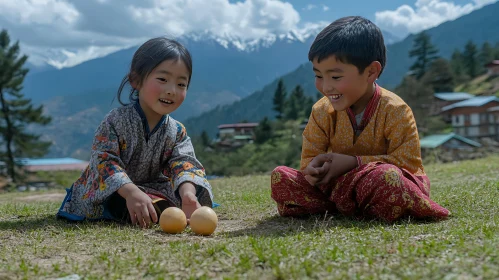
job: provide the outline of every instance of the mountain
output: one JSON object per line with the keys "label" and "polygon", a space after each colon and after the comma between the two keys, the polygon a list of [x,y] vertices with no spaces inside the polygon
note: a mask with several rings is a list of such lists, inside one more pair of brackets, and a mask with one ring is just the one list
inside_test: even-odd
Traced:
{"label": "mountain", "polygon": [[[492,43],[499,42],[499,2],[485,6],[468,14],[458,18],[452,21],[448,21],[426,31],[431,37],[431,41],[439,50],[439,55],[445,58],[449,59],[455,49],[463,50],[466,43],[471,39],[479,48],[486,41]],[[394,44],[387,46],[387,62],[386,69],[379,80],[389,87],[394,87],[399,83],[414,61],[414,58],[409,58],[408,54],[412,46],[415,35],[410,35],[403,40]]]}
{"label": "mountain", "polygon": [[36,65],[28,61],[25,65],[25,67],[29,69],[29,74],[32,75],[34,74],[52,70],[55,70],[56,68],[48,64]]}
{"label": "mountain", "polygon": [[[245,120],[258,122],[265,116],[273,116],[271,101],[276,82],[280,76],[289,73],[284,76],[289,92],[297,84],[304,86],[306,94],[315,96],[316,91],[313,85],[313,74],[306,64],[308,49],[318,29],[304,34],[292,32],[283,36],[270,36],[261,40],[252,42],[244,42],[234,38],[216,38],[203,33],[191,35],[181,39],[193,54],[194,64],[193,80],[185,102],[172,116],[186,124],[188,131],[193,136],[204,129],[214,134],[218,124],[235,122]],[[69,68],[42,72],[27,76],[25,85],[26,93],[38,102],[43,102],[47,108],[60,108],[47,110],[55,119],[49,127],[37,130],[43,133],[45,138],[55,143],[49,156],[78,156],[91,144],[93,132],[102,118],[116,103],[111,105],[115,92],[135,49],[131,48]],[[499,40],[499,3],[495,3],[450,22],[444,23],[427,31],[432,37],[432,41],[441,51],[442,56],[449,57],[455,48],[463,48],[464,44],[470,39],[479,44],[487,40],[493,43]],[[383,87],[391,88],[397,85],[412,63],[408,53],[412,46],[412,35],[403,40],[388,46],[388,64],[379,82]],[[74,123],[74,119],[83,119],[78,125]]]}
{"label": "mountain", "polygon": [[398,36],[391,33],[387,31],[382,31],[384,39],[385,45],[390,45],[398,42],[402,40],[403,38],[398,37]]}
{"label": "mountain", "polygon": [[[219,105],[229,104],[239,100],[306,61],[309,46],[318,30],[311,30],[309,34],[301,34],[294,32],[281,36],[269,36],[260,41],[247,42],[232,38],[217,38],[205,33],[191,34],[179,39],[190,51],[193,57],[193,77],[186,99],[181,107],[171,115],[180,121],[189,117],[198,115]],[[136,47],[116,52],[104,57],[88,61],[74,67],[28,74],[24,84],[24,93],[36,103],[42,103],[45,107],[45,112],[54,118],[49,126],[41,128],[34,128],[35,132],[42,133],[45,139],[54,143],[48,156],[73,156],[83,158],[84,151],[89,149],[95,129],[106,113],[112,108],[119,105],[114,99],[120,82],[125,74]],[[127,101],[127,95],[125,91],[122,100]]]}
{"label": "mountain", "polygon": [[[290,71],[298,65],[307,61],[307,52],[313,38],[310,34],[316,34],[319,30],[314,30],[306,36],[291,32],[285,36],[271,36],[255,42],[243,42],[233,38],[220,39],[206,34],[194,34],[178,39],[187,46],[193,57],[193,75],[185,106],[175,113],[175,117],[182,119],[197,115],[219,104],[227,104],[246,96],[278,77]],[[90,96],[92,92],[101,91],[104,98],[112,98],[128,68],[131,59],[137,47],[116,52],[104,57],[88,61],[74,67],[28,74],[24,84],[24,93],[36,103],[47,104],[60,101],[57,97],[69,98],[79,95],[86,95]],[[84,101],[90,106],[102,101],[88,99]],[[68,100],[68,106],[79,106]]]}
{"label": "mountain", "polygon": [[[197,117],[191,118],[187,120],[183,123],[190,135],[200,135],[204,129],[212,138],[216,133],[218,124],[238,123],[245,120],[251,122],[257,122],[265,117],[269,117],[274,120],[275,113],[272,110],[274,93],[277,87],[278,79],[276,79],[262,89],[247,97],[230,105],[220,106],[208,112],[206,112]],[[312,71],[312,64],[309,62],[300,66],[293,71],[281,77],[289,95],[295,86],[300,85],[304,90],[305,95],[309,96],[316,97],[318,91],[315,87],[314,74]]]}
{"label": "mountain", "polygon": [[[499,2],[471,13],[456,20],[444,23],[427,31],[432,37],[432,41],[440,50],[442,56],[449,57],[455,48],[463,49],[467,41],[471,40],[477,43],[490,42],[499,42],[499,6]],[[231,105],[222,106],[196,117],[188,119],[184,123],[190,135],[198,135],[205,129],[212,137],[216,133],[218,125],[243,121],[258,122],[265,117],[273,119],[275,114],[272,110],[272,100],[278,79],[276,79],[261,90]],[[382,86],[386,88],[392,88],[397,85],[412,63],[408,56],[409,51],[412,46],[413,34],[400,42],[387,46],[388,55],[388,63],[384,72],[378,82]],[[296,84],[302,85],[307,96],[315,96],[317,91],[315,88],[313,74],[310,63],[306,63],[282,77],[289,93]]]}

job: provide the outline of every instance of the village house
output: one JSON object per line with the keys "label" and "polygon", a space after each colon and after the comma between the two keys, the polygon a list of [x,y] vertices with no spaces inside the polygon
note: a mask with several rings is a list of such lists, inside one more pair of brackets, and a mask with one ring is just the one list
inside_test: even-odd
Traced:
{"label": "village house", "polygon": [[[462,101],[473,98],[475,96],[469,93],[461,92],[440,92],[434,94],[434,101],[431,107],[430,115],[437,115],[442,113],[442,108],[453,104]],[[448,114],[443,114],[442,116],[445,121],[449,123],[451,122],[450,115]]]}
{"label": "village house", "polygon": [[451,123],[455,133],[473,140],[478,140],[485,137],[489,137],[495,140],[499,140],[499,120],[498,116],[499,98],[492,96],[478,96],[446,106],[442,108],[442,113],[451,117]]}
{"label": "village house", "polygon": [[72,158],[43,158],[39,159],[24,159],[20,160],[22,165],[24,166],[25,170],[32,172],[41,171],[82,171],[87,167],[88,163],[87,161],[80,160]]}
{"label": "village house", "polygon": [[[89,162],[72,158],[41,158],[37,159],[25,158],[16,159],[19,165],[21,165],[26,172],[27,176],[23,185],[17,186],[17,190],[21,191],[32,190],[30,191],[38,190],[42,190],[54,187],[55,185],[53,181],[40,179],[35,173],[39,171],[51,172],[56,171],[83,171],[88,165]],[[12,181],[8,178],[5,162],[0,162],[0,191],[8,184]]]}
{"label": "village house", "polygon": [[491,76],[498,76],[499,74],[499,60],[494,60],[489,63],[488,62],[485,66],[487,69],[487,74]]}
{"label": "village house", "polygon": [[461,136],[457,134],[453,133],[449,133],[445,134],[437,134],[428,136],[420,139],[420,145],[424,154],[425,150],[439,148],[445,151],[456,150],[471,150],[475,148],[481,147],[481,144],[477,142]]}
{"label": "village house", "polygon": [[229,149],[239,147],[253,142],[255,139],[254,129],[258,126],[258,123],[238,123],[234,124],[223,124],[218,126],[217,140],[215,141],[219,147],[225,148]]}

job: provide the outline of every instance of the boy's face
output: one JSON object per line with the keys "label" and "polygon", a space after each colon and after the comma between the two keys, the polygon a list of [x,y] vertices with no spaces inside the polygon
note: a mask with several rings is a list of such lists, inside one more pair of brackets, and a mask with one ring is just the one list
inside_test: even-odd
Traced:
{"label": "boy's face", "polygon": [[369,65],[360,75],[358,68],[351,64],[345,64],[338,60],[332,55],[318,62],[316,57],[313,61],[313,70],[316,76],[315,83],[317,90],[327,97],[336,111],[343,111],[351,107],[355,114],[362,112],[367,105],[373,93],[373,83],[376,79],[369,70]]}

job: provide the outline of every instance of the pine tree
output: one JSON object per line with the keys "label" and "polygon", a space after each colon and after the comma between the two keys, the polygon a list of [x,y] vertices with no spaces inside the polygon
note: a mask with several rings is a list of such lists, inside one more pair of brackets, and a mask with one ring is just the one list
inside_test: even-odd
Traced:
{"label": "pine tree", "polygon": [[306,99],[304,112],[303,117],[308,119],[312,111],[312,108],[315,103],[314,99],[311,97],[307,97]]}
{"label": "pine tree", "polygon": [[209,147],[211,144],[211,142],[207,132],[204,130],[203,129],[201,136],[200,135],[202,144],[204,147]]}
{"label": "pine tree", "polygon": [[433,101],[433,90],[428,86],[424,84],[424,82],[416,80],[415,77],[410,76],[406,76],[400,85],[395,90],[411,108],[413,112],[419,132],[424,134],[428,132],[427,126],[428,116],[430,113],[431,105]]}
{"label": "pine tree", "polygon": [[295,120],[302,116],[305,109],[306,104],[306,98],[304,94],[303,88],[299,85],[297,85],[293,90],[291,94],[290,95],[289,99],[286,100],[285,111],[285,118],[288,120]]}
{"label": "pine tree", "polygon": [[486,43],[483,43],[479,56],[480,60],[480,70],[481,68],[484,72],[485,70],[484,65],[491,62],[493,60],[494,60],[495,53],[495,49],[487,42],[484,42]]}
{"label": "pine tree", "polygon": [[17,158],[36,156],[43,156],[48,150],[50,143],[41,141],[39,135],[32,134],[26,131],[29,124],[36,124],[47,125],[51,120],[51,118],[43,115],[43,106],[34,107],[31,103],[31,99],[24,98],[24,96],[21,92],[24,79],[29,70],[22,67],[27,59],[26,55],[20,57],[19,41],[11,45],[9,36],[6,30],[0,31],[0,103],[1,107],[0,118],[0,134],[3,139],[4,148],[2,149],[1,160],[5,162],[7,169],[7,173],[14,182],[19,182],[22,178],[22,173],[17,169],[21,169]]}
{"label": "pine tree", "polygon": [[479,67],[479,61],[477,48],[475,44],[470,40],[466,45],[463,54],[463,58],[464,64],[466,71],[470,78],[474,78],[479,75],[480,68]]}
{"label": "pine tree", "polygon": [[456,49],[453,53],[451,57],[450,65],[454,75],[456,83],[460,83],[464,82],[467,78],[467,76],[464,65],[464,60],[462,54],[459,50]]}
{"label": "pine tree", "polygon": [[413,72],[416,78],[416,79],[420,79],[426,72],[430,66],[433,60],[437,58],[438,49],[431,43],[431,38],[428,34],[423,31],[415,36],[413,43],[413,46],[409,53],[409,57],[414,57],[417,59],[414,63],[410,68]]}
{"label": "pine tree", "polygon": [[438,58],[433,62],[428,70],[425,74],[421,79],[423,84],[431,86],[434,92],[452,92],[454,89],[454,75],[452,71],[450,63],[446,60],[442,58]]}
{"label": "pine tree", "polygon": [[273,101],[273,109],[277,114],[276,118],[281,120],[284,114],[286,98],[287,94],[285,86],[282,79],[280,79],[277,86],[274,96]]}
{"label": "pine tree", "polygon": [[255,143],[258,144],[262,144],[272,138],[272,127],[270,122],[268,118],[266,116],[258,125],[255,129]]}

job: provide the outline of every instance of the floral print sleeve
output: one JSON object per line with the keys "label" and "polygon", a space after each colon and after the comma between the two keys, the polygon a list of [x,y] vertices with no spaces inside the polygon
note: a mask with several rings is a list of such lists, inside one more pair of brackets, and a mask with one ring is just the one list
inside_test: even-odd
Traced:
{"label": "floral print sleeve", "polygon": [[92,149],[92,153],[89,165],[90,172],[96,175],[93,181],[93,187],[89,189],[83,197],[85,199],[89,199],[96,204],[100,203],[111,194],[116,191],[125,184],[132,182],[125,171],[124,164],[120,157],[120,140],[113,124],[110,118],[106,118],[97,129],[93,143]]}
{"label": "floral print sleeve", "polygon": [[196,195],[201,205],[207,206],[211,207],[213,198],[211,186],[207,180],[206,177],[204,168],[200,162],[196,159],[193,146],[184,126],[180,122],[176,121],[177,129],[176,141],[170,157],[168,161],[168,166],[172,182],[172,186],[175,193],[178,193],[178,189],[181,184],[185,182],[190,182],[196,186]]}

